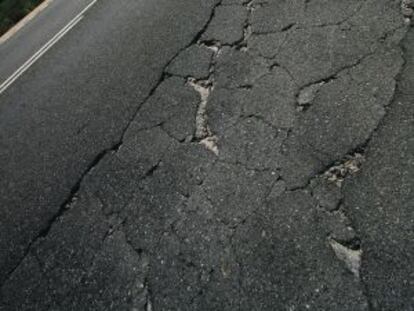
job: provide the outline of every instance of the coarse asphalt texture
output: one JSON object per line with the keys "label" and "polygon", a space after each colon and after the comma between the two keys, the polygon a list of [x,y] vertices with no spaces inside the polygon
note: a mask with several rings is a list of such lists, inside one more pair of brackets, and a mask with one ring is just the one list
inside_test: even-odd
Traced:
{"label": "coarse asphalt texture", "polygon": [[414,311],[414,31],[411,25],[411,2],[407,0],[99,0],[80,23],[0,97],[0,310],[129,310],[133,311],[188,310],[271,310],[284,311],[321,310]]}

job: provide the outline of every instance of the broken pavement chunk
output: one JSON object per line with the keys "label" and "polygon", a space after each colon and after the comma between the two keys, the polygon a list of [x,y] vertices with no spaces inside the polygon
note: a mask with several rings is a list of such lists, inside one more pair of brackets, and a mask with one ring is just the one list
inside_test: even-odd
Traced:
{"label": "broken pavement chunk", "polygon": [[196,79],[206,79],[209,77],[210,73],[211,64],[214,52],[206,47],[197,45],[191,45],[177,56],[166,69],[167,72],[173,75],[177,75],[185,78],[189,77],[193,77]]}
{"label": "broken pavement chunk", "polygon": [[364,1],[358,0],[311,0],[306,3],[305,13],[301,22],[305,26],[316,26],[337,25],[344,22],[356,14],[363,4]]}
{"label": "broken pavement chunk", "polygon": [[188,137],[193,135],[195,131],[195,126],[194,117],[198,108],[199,98],[198,94],[189,86],[185,84],[185,80],[177,77],[171,77],[162,82],[153,95],[148,100],[139,111],[134,121],[136,128],[145,129],[156,126],[161,126],[168,133],[176,139],[182,141]]}
{"label": "broken pavement chunk", "polygon": [[278,178],[269,172],[262,172],[248,169],[241,165],[230,164],[221,162],[218,162],[212,169],[203,184],[203,188],[208,199],[211,203],[214,211],[215,217],[225,224],[234,227],[259,208],[263,204],[265,197],[271,186],[273,180]]}
{"label": "broken pavement chunk", "polygon": [[299,22],[303,16],[305,0],[280,0],[278,1],[271,1],[260,6],[252,12],[252,19],[251,21],[253,33],[269,33],[280,32],[289,27]]}
{"label": "broken pavement chunk", "polygon": [[274,171],[278,168],[280,155],[280,149],[286,134],[270,126],[258,118],[250,117],[239,122],[234,126],[228,129],[220,139],[219,143],[220,151],[220,159],[233,163],[240,163],[252,169],[256,169],[261,170],[270,169]]}
{"label": "broken pavement chunk", "polygon": [[248,87],[253,85],[256,80],[268,72],[267,65],[248,54],[232,48],[226,47],[225,46],[217,59],[215,74],[215,78],[216,82],[219,87],[228,88]]}
{"label": "broken pavement chunk", "polygon": [[318,205],[327,211],[331,212],[338,209],[342,198],[341,190],[334,182],[330,181],[323,177],[317,177],[311,181],[310,185],[312,190],[313,196],[318,202]]}
{"label": "broken pavement chunk", "polygon": [[229,5],[227,6],[220,6],[216,8],[214,16],[205,33],[202,35],[201,40],[208,42],[213,41],[217,41],[224,45],[231,45],[236,43],[242,40],[244,35],[244,26],[246,22],[248,13],[247,9],[245,7],[236,5]]}
{"label": "broken pavement chunk", "polygon": [[292,128],[296,119],[295,106],[295,101],[296,85],[288,73],[282,67],[274,66],[270,72],[257,80],[252,88],[244,105],[244,115],[249,116],[255,116],[264,120],[276,128],[283,129],[287,129]]}
{"label": "broken pavement chunk", "polygon": [[274,58],[277,55],[286,39],[287,33],[283,31],[283,33],[258,34],[253,35],[249,38],[248,42],[248,46],[249,52],[253,53],[265,58],[270,59]]}
{"label": "broken pavement chunk", "polygon": [[[300,114],[298,121],[298,126],[295,130],[301,143],[310,147],[321,160],[327,165],[342,158],[347,154],[367,141],[385,114],[385,107],[391,101],[395,86],[395,78],[402,64],[401,53],[397,49],[393,50],[381,50],[376,54],[366,58],[361,63],[347,71],[342,72],[337,78],[325,84],[320,88],[317,96],[308,110]],[[381,69],[378,68],[378,63],[382,64]]]}
{"label": "broken pavement chunk", "polygon": [[267,203],[267,210],[249,217],[246,222],[237,228],[233,240],[243,276],[241,280],[242,295],[248,297],[243,305],[247,306],[242,310],[289,310],[287,306],[292,310],[366,310],[367,301],[363,293],[361,284],[350,274],[345,274],[342,263],[337,260],[327,244],[323,233],[324,229],[315,219],[314,201],[306,191],[286,192]]}

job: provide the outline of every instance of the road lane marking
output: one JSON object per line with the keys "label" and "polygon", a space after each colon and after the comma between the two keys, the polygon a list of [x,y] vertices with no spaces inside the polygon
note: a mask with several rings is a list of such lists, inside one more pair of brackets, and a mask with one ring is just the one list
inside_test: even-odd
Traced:
{"label": "road lane marking", "polygon": [[60,32],[56,35],[47,43],[30,58],[12,75],[5,81],[0,86],[0,95],[14,82],[26,71],[45,53],[56,43],[71,29],[83,18],[81,16],[66,26],[63,32]]}
{"label": "road lane marking", "polygon": [[6,80],[0,85],[0,96],[9,87],[25,72],[39,59],[67,33],[82,20],[86,11],[90,9],[98,0],[94,0],[90,3],[77,15],[65,26],[52,38],[43,46]]}
{"label": "road lane marking", "polygon": [[31,20],[48,6],[54,0],[45,0],[30,13],[27,15],[15,25],[0,37],[0,45],[4,43],[6,41],[16,33],[22,28]]}

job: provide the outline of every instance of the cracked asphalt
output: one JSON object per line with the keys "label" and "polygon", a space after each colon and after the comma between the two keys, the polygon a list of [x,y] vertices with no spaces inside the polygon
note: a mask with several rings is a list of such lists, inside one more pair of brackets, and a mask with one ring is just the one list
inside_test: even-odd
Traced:
{"label": "cracked asphalt", "polygon": [[[414,31],[411,25],[411,0],[198,0],[116,1],[101,0],[74,32],[1,97],[0,110],[0,310],[247,310],[367,310],[414,311],[414,104]],[[112,23],[109,30],[101,25],[109,16]],[[69,75],[78,75],[77,79],[68,81]],[[57,67],[66,54],[72,55]],[[92,40],[86,47],[79,43]],[[39,85],[47,91],[38,93]],[[97,34],[96,27],[105,29]]]}

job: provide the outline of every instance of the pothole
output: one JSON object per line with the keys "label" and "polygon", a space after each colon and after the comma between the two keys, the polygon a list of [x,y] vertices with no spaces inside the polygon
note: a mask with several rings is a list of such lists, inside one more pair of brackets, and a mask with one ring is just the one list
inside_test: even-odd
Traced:
{"label": "pothole", "polygon": [[347,157],[344,162],[338,165],[330,167],[323,175],[330,181],[336,183],[337,187],[341,187],[344,180],[348,175],[354,175],[359,171],[364,160],[364,156],[360,153],[356,153]]}
{"label": "pothole", "polygon": [[362,251],[361,249],[355,250],[349,248],[339,243],[332,239],[329,239],[329,243],[335,254],[337,258],[345,264],[346,268],[358,278],[360,277],[360,273],[361,261]]}
{"label": "pothole", "polygon": [[188,78],[188,84],[194,88],[194,90],[198,92],[200,96],[200,103],[197,111],[196,118],[196,128],[194,136],[197,141],[209,150],[218,155],[219,151],[218,149],[217,142],[218,138],[212,134],[211,130],[208,126],[206,109],[207,107],[208,99],[213,88],[211,80],[197,80],[193,78]]}
{"label": "pothole", "polygon": [[219,155],[219,150],[217,144],[218,140],[217,136],[210,136],[200,141],[200,145],[201,144],[207,149],[211,151],[217,156]]}

